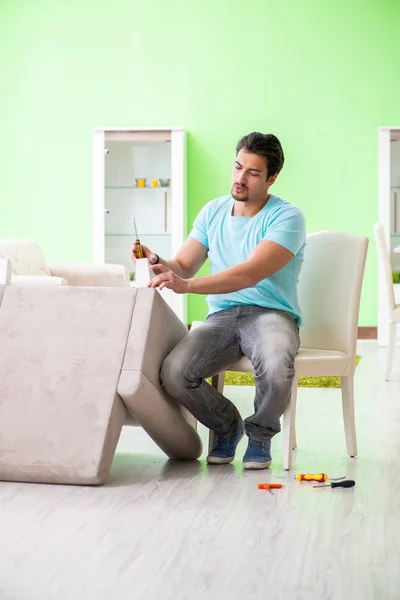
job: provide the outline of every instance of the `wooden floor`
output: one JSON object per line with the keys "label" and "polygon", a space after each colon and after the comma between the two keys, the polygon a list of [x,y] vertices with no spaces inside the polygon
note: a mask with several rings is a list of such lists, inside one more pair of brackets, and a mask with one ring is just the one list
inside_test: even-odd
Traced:
{"label": "wooden floor", "polygon": [[[313,489],[311,484],[278,479],[282,474],[280,435],[273,439],[273,466],[265,472],[243,472],[241,462],[246,442],[241,442],[236,460],[232,465],[207,467],[204,459],[189,463],[169,462],[141,429],[124,428],[107,486],[99,488],[0,483],[0,600],[138,600],[142,599],[183,600],[287,599],[292,600],[388,600],[400,598],[400,376],[387,383],[383,379],[384,349],[378,349],[375,341],[359,342],[360,363],[356,375],[356,416],[360,457],[353,459],[346,457],[339,390],[300,388],[297,421],[298,443],[293,472],[326,472],[332,477],[355,478],[357,486],[351,490]],[[226,394],[236,402],[244,417],[251,412],[253,388],[229,387]],[[272,493],[256,489],[258,482],[284,482],[285,488]],[[201,427],[201,434],[206,442],[206,431]],[[400,347],[396,359],[400,369]]]}

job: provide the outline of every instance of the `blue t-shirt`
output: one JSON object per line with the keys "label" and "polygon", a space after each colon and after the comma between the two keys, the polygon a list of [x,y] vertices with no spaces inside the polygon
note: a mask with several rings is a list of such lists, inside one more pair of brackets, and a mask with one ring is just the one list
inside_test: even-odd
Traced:
{"label": "blue t-shirt", "polygon": [[300,326],[301,316],[297,294],[297,282],[302,265],[306,239],[305,220],[301,210],[278,197],[272,195],[267,203],[254,217],[232,216],[232,212],[235,201],[231,195],[218,198],[206,204],[195,219],[190,236],[198,241],[207,248],[212,275],[246,261],[250,254],[261,240],[270,240],[284,247],[295,255],[289,263],[269,277],[262,280],[253,287],[226,294],[210,294],[207,298],[209,314],[240,305],[254,305],[284,311],[293,316]]}

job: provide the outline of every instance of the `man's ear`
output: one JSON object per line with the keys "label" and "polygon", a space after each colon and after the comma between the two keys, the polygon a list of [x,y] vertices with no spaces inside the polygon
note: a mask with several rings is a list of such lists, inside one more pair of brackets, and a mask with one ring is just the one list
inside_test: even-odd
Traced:
{"label": "man's ear", "polygon": [[268,178],[267,181],[268,185],[272,185],[276,180],[278,176],[278,173],[276,173],[276,174]]}

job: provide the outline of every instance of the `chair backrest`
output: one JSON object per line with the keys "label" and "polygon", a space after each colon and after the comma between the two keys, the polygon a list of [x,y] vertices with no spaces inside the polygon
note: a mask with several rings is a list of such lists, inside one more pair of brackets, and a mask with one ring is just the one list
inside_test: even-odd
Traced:
{"label": "chair backrest", "polygon": [[374,230],[375,240],[378,252],[378,257],[382,266],[385,289],[389,312],[389,317],[395,308],[395,301],[392,270],[390,258],[390,254],[386,239],[385,232],[382,224],[378,222],[374,224]]}
{"label": "chair backrest", "polygon": [[368,238],[334,231],[323,231],[308,235],[303,267],[300,276],[298,289],[300,306],[303,316],[303,324],[300,330],[301,347],[340,351],[355,356],[357,339],[360,298],[368,244]]}

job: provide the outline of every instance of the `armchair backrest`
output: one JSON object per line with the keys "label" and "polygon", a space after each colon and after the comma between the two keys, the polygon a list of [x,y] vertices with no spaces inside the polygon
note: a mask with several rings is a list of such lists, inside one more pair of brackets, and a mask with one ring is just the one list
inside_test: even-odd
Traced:
{"label": "armchair backrest", "polygon": [[8,259],[11,265],[11,271],[13,275],[41,275],[50,276],[51,273],[47,266],[46,261],[39,247],[35,241],[31,239],[8,239],[0,240],[0,257]]}
{"label": "armchair backrest", "polygon": [[335,231],[323,231],[308,235],[303,268],[300,274],[298,290],[300,307],[303,314],[303,324],[300,330],[301,347],[339,351],[355,356],[357,339],[360,298],[368,244],[368,238]]}

